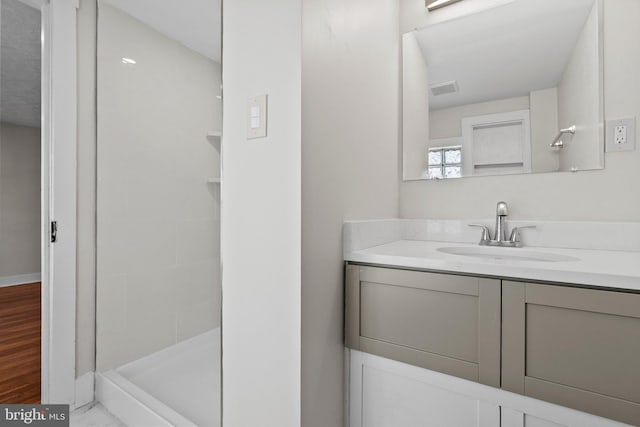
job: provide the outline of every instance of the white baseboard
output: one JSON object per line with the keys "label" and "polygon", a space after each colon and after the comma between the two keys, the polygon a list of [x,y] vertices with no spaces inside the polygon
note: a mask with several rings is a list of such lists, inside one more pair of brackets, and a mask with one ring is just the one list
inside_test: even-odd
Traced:
{"label": "white baseboard", "polygon": [[41,282],[41,273],[32,273],[30,274],[26,274],[10,276],[0,276],[0,287],[6,287],[24,284],[34,283],[37,282]]}
{"label": "white baseboard", "polygon": [[96,399],[111,413],[127,425],[132,426],[185,427],[198,427],[172,409],[138,387],[113,370],[106,372],[96,374]]}
{"label": "white baseboard", "polygon": [[77,378],[75,384],[75,403],[72,409],[76,409],[91,403],[94,401],[95,393],[94,394],[95,378],[95,373],[91,371]]}

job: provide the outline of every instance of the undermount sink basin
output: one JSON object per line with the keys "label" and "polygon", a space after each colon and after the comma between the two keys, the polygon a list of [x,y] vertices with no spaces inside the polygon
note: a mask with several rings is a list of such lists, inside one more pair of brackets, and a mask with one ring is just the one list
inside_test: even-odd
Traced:
{"label": "undermount sink basin", "polygon": [[564,262],[579,261],[579,259],[574,257],[563,255],[525,250],[518,248],[502,248],[480,247],[442,247],[437,249],[438,251],[449,254],[470,257],[498,260],[526,261],[531,262]]}

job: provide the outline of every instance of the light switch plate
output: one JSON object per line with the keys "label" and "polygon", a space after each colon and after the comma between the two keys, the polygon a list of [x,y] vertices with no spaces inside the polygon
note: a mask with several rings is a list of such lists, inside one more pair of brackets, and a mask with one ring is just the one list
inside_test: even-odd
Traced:
{"label": "light switch plate", "polygon": [[636,143],[636,117],[628,118],[610,120],[606,120],[606,152],[634,151]]}
{"label": "light switch plate", "polygon": [[267,95],[260,95],[262,96],[253,97],[248,100],[247,119],[247,139],[263,138],[267,136],[267,120],[268,114]]}

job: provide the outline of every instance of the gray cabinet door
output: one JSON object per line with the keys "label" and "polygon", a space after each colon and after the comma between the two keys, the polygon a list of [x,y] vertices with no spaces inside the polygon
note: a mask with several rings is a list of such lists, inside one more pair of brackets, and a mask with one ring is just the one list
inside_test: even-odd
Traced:
{"label": "gray cabinet door", "polygon": [[503,285],[503,311],[502,388],[507,390],[627,423],[640,425],[640,295],[598,290],[505,281]]}
{"label": "gray cabinet door", "polygon": [[346,345],[351,348],[489,385],[500,387],[500,347],[501,289],[500,280],[353,265],[348,265],[346,273]]}

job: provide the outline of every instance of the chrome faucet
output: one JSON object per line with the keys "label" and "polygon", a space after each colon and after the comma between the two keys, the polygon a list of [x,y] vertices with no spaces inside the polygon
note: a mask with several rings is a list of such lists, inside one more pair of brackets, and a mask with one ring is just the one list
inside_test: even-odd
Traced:
{"label": "chrome faucet", "polygon": [[506,236],[506,232],[505,219],[508,215],[508,206],[506,202],[502,201],[498,202],[496,212],[496,218],[495,235],[493,240],[497,242],[502,242],[507,241]]}
{"label": "chrome faucet", "polygon": [[514,227],[508,239],[507,237],[506,218],[508,215],[508,206],[506,202],[502,201],[497,203],[496,216],[496,222],[494,238],[492,240],[490,236],[490,231],[488,227],[480,224],[469,224],[470,227],[477,227],[482,229],[481,241],[478,243],[483,246],[514,247],[521,247],[520,230],[527,228],[535,228],[535,226]]}

